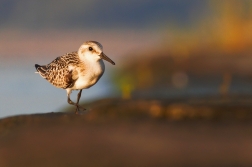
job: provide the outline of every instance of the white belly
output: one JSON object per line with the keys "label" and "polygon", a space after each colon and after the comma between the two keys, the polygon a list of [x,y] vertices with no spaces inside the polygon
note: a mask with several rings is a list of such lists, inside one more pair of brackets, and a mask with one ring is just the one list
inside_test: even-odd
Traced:
{"label": "white belly", "polygon": [[101,76],[102,76],[105,69],[105,67],[103,61],[100,61],[88,66],[86,70],[82,72],[79,71],[79,75],[77,81],[76,79],[75,85],[71,88],[74,89],[85,89],[90,87],[97,83]]}
{"label": "white belly", "polygon": [[83,76],[85,77],[82,77],[78,78],[78,79],[75,83],[74,87],[71,89],[85,89],[90,87],[94,85],[100,78],[100,77],[93,78],[87,77]]}

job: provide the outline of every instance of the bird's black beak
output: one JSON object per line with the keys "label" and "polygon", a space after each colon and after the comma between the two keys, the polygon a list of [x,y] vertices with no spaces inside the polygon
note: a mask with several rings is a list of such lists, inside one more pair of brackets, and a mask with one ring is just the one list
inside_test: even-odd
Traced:
{"label": "bird's black beak", "polygon": [[116,64],[108,57],[102,52],[100,55],[101,58],[109,62],[114,65]]}

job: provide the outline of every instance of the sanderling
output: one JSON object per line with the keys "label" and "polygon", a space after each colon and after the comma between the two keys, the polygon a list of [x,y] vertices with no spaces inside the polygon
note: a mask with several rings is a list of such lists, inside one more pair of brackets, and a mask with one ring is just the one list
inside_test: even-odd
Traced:
{"label": "sanderling", "polygon": [[[87,89],[96,84],[103,74],[105,69],[104,63],[102,59],[107,61],[114,65],[116,64],[108,57],[103,53],[103,48],[101,44],[95,41],[88,41],[83,44],[79,48],[78,52],[74,52],[68,53],[60,57],[58,57],[49,64],[40,66],[42,65],[35,64],[36,69],[40,75],[56,87],[66,89],[67,93],[68,103],[77,107],[75,113],[78,114],[80,109],[79,102],[81,95],[83,89]],[[77,102],[75,103],[70,99],[70,95],[73,90],[80,90],[77,96]]]}

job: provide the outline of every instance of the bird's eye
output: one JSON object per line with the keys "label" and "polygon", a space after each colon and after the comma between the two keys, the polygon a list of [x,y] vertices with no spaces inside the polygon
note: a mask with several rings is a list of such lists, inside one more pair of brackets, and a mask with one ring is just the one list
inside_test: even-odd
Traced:
{"label": "bird's eye", "polygon": [[89,51],[92,51],[94,49],[91,47],[89,47]]}

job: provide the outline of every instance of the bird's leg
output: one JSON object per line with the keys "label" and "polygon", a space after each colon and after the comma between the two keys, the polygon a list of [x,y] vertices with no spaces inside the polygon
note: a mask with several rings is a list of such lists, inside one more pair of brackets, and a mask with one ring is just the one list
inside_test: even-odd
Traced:
{"label": "bird's leg", "polygon": [[77,115],[80,108],[83,110],[87,110],[86,109],[81,107],[79,104],[80,96],[81,98],[82,89],[81,89],[78,94],[77,97],[76,109],[76,113]]}
{"label": "bird's leg", "polygon": [[78,94],[77,97],[77,104],[79,104],[80,96],[81,98],[82,89],[81,89]]}
{"label": "bird's leg", "polygon": [[68,97],[68,103],[72,105],[76,105],[76,103],[75,103],[71,100],[69,96]]}
{"label": "bird's leg", "polygon": [[77,106],[76,107],[75,115],[76,114],[78,114],[79,109],[82,108],[84,111],[85,109],[84,108],[80,107],[78,103],[79,103],[79,98],[80,100],[82,90],[80,90],[80,93],[79,91],[77,98],[78,96],[77,101],[77,103],[74,103],[70,98],[71,90],[68,90],[67,88],[67,95],[68,99],[67,100],[69,104]]}

